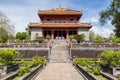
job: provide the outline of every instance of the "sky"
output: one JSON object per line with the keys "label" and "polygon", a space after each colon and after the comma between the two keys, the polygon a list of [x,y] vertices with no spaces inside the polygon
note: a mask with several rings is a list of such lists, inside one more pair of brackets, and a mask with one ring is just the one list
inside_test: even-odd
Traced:
{"label": "sky", "polygon": [[94,26],[89,30],[91,30],[96,34],[98,34],[102,36],[106,37],[110,36],[108,35],[113,32],[114,27],[112,26],[110,21],[108,21],[108,23],[104,25],[101,25],[99,21],[99,12],[100,14],[101,10],[103,10],[107,9],[107,8],[110,4],[112,0],[0,0],[0,11],[6,15],[10,20],[11,24],[13,24],[15,27],[15,33],[20,32],[24,32],[26,27],[27,27],[30,22],[39,22],[40,20],[37,14],[38,14],[38,10],[48,10],[54,8],[58,8],[60,5],[63,9],[64,8],[68,7],[66,8],[76,10],[82,11],[83,15],[80,20],[80,22],[90,23]]}

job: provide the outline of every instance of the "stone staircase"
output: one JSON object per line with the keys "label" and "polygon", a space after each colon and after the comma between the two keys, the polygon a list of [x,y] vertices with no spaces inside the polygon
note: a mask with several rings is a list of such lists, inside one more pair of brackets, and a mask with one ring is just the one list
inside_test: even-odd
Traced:
{"label": "stone staircase", "polygon": [[52,50],[51,49],[50,62],[53,63],[66,63],[70,62],[68,51],[67,46],[66,40],[54,40]]}

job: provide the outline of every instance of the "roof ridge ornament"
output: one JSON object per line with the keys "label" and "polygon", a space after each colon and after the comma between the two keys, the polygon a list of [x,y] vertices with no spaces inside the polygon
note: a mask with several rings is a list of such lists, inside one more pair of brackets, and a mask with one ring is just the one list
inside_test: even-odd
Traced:
{"label": "roof ridge ornament", "polygon": [[61,9],[61,5],[59,5],[59,9]]}

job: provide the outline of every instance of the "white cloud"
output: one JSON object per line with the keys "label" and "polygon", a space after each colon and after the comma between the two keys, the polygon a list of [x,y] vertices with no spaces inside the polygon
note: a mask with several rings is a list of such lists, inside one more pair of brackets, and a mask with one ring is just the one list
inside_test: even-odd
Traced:
{"label": "white cloud", "polygon": [[94,23],[98,23],[100,21],[96,18],[94,17],[91,17],[81,20],[83,22]]}
{"label": "white cloud", "polygon": [[81,22],[87,22],[92,24],[93,26],[93,28],[91,30],[95,31],[96,34],[101,34],[99,35],[108,36],[110,32],[111,33],[113,28],[111,28],[110,23],[110,22],[105,26],[109,26],[110,27],[105,27],[99,26],[99,22],[98,20],[99,18],[98,11],[94,9],[89,9],[86,4],[86,6],[82,6],[79,4],[72,3],[71,0],[57,0],[59,1],[53,0],[22,0],[24,4],[25,5],[19,4],[20,5],[16,4],[6,4],[8,5],[4,4],[0,4],[0,10],[4,13],[5,13],[7,17],[11,20],[11,23],[15,25],[15,28],[16,32],[21,32],[25,31],[25,29],[29,23],[30,22],[39,22],[39,18],[37,14],[39,9],[43,10],[46,9],[50,9],[54,8],[59,7],[60,4],[62,8],[63,7],[67,7],[71,9],[79,10],[82,9],[83,15],[81,18]]}
{"label": "white cloud", "polygon": [[96,34],[98,34],[102,36],[107,37],[112,33],[113,33],[113,29],[108,28],[110,27],[104,27],[94,26],[90,29]]}

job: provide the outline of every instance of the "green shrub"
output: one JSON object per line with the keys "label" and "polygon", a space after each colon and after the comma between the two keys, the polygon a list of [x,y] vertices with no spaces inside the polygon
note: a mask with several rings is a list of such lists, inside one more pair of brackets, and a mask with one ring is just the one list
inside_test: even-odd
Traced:
{"label": "green shrub", "polygon": [[111,51],[106,51],[102,52],[101,57],[104,65],[105,64],[109,66],[113,66],[115,67],[119,65],[120,65],[120,51],[115,51],[109,50]]}
{"label": "green shrub", "polygon": [[18,76],[22,76],[27,73],[30,72],[30,68],[28,67],[21,67],[18,71]]}
{"label": "green shrub", "polygon": [[37,38],[36,36],[34,40],[41,43],[43,40],[44,42],[44,37],[42,36],[38,36]]}
{"label": "green shrub", "polygon": [[51,40],[51,36],[50,35],[46,35],[46,37],[45,38],[49,40],[50,38]]}
{"label": "green shrub", "polygon": [[28,61],[22,60],[20,63],[22,67],[30,67],[28,66],[32,65],[32,61]]}
{"label": "green shrub", "polygon": [[80,41],[84,41],[85,39],[85,35],[83,34],[78,34],[80,35],[75,35],[75,37],[73,37],[77,40],[78,44]]}
{"label": "green shrub", "polygon": [[69,38],[70,40],[74,39],[75,35],[70,35]]}
{"label": "green shrub", "polygon": [[120,38],[116,38],[115,41],[116,43],[120,43]]}
{"label": "green shrub", "polygon": [[2,38],[0,36],[0,43],[2,43]]}
{"label": "green shrub", "polygon": [[100,71],[100,65],[98,64],[102,63],[100,61],[92,60],[84,58],[76,58],[75,63],[80,65],[87,71],[95,75],[97,75],[101,74]]}
{"label": "green shrub", "polygon": [[99,35],[98,34],[94,40],[94,43],[104,43],[105,41],[103,37]]}
{"label": "green shrub", "polygon": [[82,66],[86,66],[88,62],[88,59],[84,58],[76,58],[75,63],[81,65]]}
{"label": "green shrub", "polygon": [[0,50],[0,63],[5,66],[11,64],[14,59],[16,59],[19,54],[18,51],[11,49],[8,49],[4,50]]}
{"label": "green shrub", "polygon": [[96,66],[92,67],[92,73],[95,75],[100,75],[101,74],[100,71],[100,66]]}
{"label": "green shrub", "polygon": [[120,80],[120,76],[119,74],[118,79]]}
{"label": "green shrub", "polygon": [[35,56],[32,58],[33,64],[33,66],[37,66],[37,65],[45,63],[44,62],[44,58],[40,56]]}

